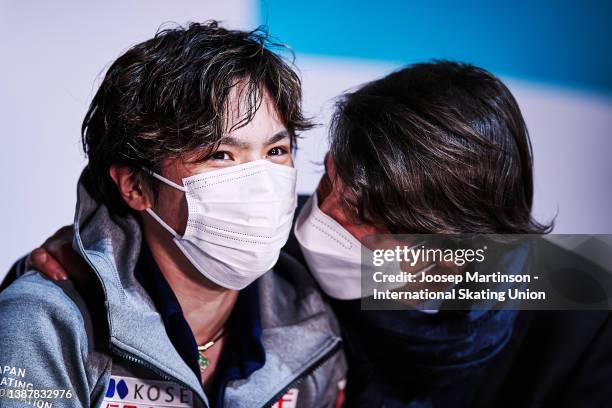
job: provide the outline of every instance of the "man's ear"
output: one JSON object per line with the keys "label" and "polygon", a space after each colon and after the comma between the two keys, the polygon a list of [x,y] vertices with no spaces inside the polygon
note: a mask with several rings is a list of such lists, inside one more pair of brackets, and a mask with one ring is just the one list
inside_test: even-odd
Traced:
{"label": "man's ear", "polygon": [[120,194],[128,206],[137,211],[143,211],[147,208],[151,208],[151,202],[146,190],[142,186],[140,179],[133,169],[125,166],[111,165],[109,172],[110,176],[114,181],[118,188]]}

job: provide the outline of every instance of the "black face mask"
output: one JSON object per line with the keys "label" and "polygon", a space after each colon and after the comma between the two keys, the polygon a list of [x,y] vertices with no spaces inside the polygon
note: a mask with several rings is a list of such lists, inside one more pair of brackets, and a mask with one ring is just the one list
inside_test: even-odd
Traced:
{"label": "black face mask", "polygon": [[[361,299],[346,301],[332,300],[332,304],[345,331],[345,342],[350,368],[348,385],[366,388],[376,381],[386,387],[404,392],[444,387],[461,382],[465,379],[477,375],[486,364],[505,347],[512,334],[518,311],[512,310],[498,310],[440,311],[434,315],[415,310],[401,310],[383,311],[361,310]],[[515,270],[518,274],[526,267],[529,249],[521,248],[506,256],[510,264],[505,264],[504,271]]]}
{"label": "black face mask", "polygon": [[452,382],[456,375],[464,376],[469,368],[475,368],[485,363],[502,349],[510,337],[517,312],[508,310],[496,311],[444,311],[431,315],[416,311],[361,311],[359,300],[339,302],[335,308],[349,335],[354,336],[360,344],[355,345],[371,365],[384,371],[392,371],[403,372],[402,379],[420,382],[431,381],[438,383]]}

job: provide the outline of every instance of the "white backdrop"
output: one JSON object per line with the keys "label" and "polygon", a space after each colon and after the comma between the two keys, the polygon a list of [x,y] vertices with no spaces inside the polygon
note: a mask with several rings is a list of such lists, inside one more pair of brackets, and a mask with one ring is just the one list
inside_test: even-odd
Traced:
{"label": "white backdrop", "polygon": [[[186,0],[180,2],[132,0],[128,1],[82,2],[77,0],[52,2],[0,0],[0,141],[0,172],[2,191],[0,210],[0,278],[15,259],[37,245],[60,226],[72,222],[77,178],[85,162],[80,145],[79,130],[83,115],[106,67],[129,46],[152,36],[162,23],[170,21],[181,23],[219,18],[234,28],[250,29],[257,25],[257,2],[249,0],[227,0],[223,2]],[[610,180],[612,173],[612,101],[607,98],[506,78],[525,113],[534,146],[536,170],[536,192],[535,215],[546,220],[558,212],[556,232],[612,233],[612,192]],[[304,135],[297,158],[300,192],[311,192],[317,182],[322,158],[326,148],[326,125],[332,105],[329,100],[342,92],[397,68],[398,64],[298,55],[297,62],[303,76],[306,109],[322,126]]]}

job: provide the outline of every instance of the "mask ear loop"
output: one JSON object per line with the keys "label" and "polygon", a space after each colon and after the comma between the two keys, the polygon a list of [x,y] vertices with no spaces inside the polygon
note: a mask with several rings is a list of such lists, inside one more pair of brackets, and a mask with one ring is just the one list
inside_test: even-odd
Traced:
{"label": "mask ear loop", "polygon": [[187,188],[172,181],[148,169],[144,168],[143,167],[143,171],[166,184],[179,190],[186,193],[188,191]]}
{"label": "mask ear loop", "polygon": [[180,235],[178,234],[166,223],[150,208],[146,208],[146,212],[153,218],[163,227],[170,232],[172,236],[176,238],[180,238]]}
{"label": "mask ear loop", "polygon": [[[168,185],[186,193],[187,193],[187,189],[183,186],[179,185],[168,179],[146,168],[142,168],[146,173]],[[180,235],[178,234],[160,217],[150,208],[147,208],[145,211],[153,218],[163,227],[170,232],[172,236],[176,238],[180,238]]]}

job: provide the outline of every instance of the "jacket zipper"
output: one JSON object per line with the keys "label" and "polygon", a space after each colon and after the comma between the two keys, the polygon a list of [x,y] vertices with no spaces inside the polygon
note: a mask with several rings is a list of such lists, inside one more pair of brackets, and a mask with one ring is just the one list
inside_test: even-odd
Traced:
{"label": "jacket zipper", "polygon": [[[152,371],[162,378],[168,381],[171,381],[192,391],[193,395],[201,402],[204,407],[209,408],[208,405],[193,388],[184,382],[167,374],[151,364],[135,356],[131,353],[124,350],[111,343],[110,348],[111,351],[118,356],[132,362],[140,365]],[[85,260],[89,267],[98,274],[97,270],[84,248],[79,236],[78,235],[77,243],[80,254]],[[104,291],[104,286],[102,284],[103,289]],[[79,211],[78,207],[76,211]]]}
{"label": "jacket zipper", "polygon": [[171,381],[187,389],[191,390],[193,395],[201,402],[204,407],[208,408],[208,405],[193,388],[184,382],[176,378],[177,377],[170,376],[155,366],[114,345],[111,345],[111,351],[118,356],[130,362],[135,363],[144,367],[152,371],[156,374],[163,379],[167,381]]}
{"label": "jacket zipper", "polygon": [[338,340],[335,345],[331,348],[315,362],[303,371],[293,380],[287,385],[279,392],[272,397],[269,401],[262,405],[262,407],[271,407],[275,403],[290,389],[295,387],[301,383],[305,378],[315,372],[319,368],[333,355],[338,352],[341,346],[341,340]]}

